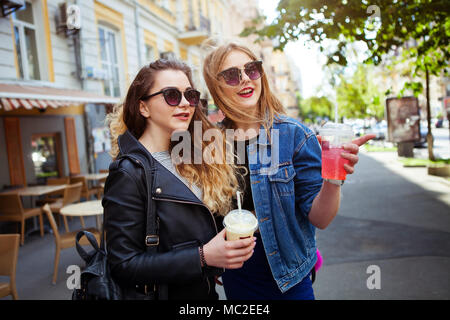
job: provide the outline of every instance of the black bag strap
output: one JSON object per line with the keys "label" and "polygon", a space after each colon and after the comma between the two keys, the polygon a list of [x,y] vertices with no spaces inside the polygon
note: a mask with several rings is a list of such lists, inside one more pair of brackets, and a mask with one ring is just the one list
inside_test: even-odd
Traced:
{"label": "black bag strap", "polygon": [[154,180],[157,174],[152,161],[150,170],[144,168],[145,173],[146,177],[148,191],[147,212],[146,235],[145,242],[147,251],[156,251],[159,244],[159,232],[157,224],[156,211],[155,201],[152,196],[153,190]]}
{"label": "black bag strap", "polygon": [[[156,220],[156,215],[155,202],[152,197],[153,187],[156,175],[157,174],[155,169],[154,160],[152,159],[148,160],[135,154],[132,155],[126,154],[118,157],[117,160],[127,158],[143,167],[144,171],[147,188],[148,199],[147,200],[146,232],[145,243],[147,251],[156,251],[157,247],[159,244],[159,237],[157,225]],[[145,165],[144,162],[149,162],[150,168],[149,170]],[[102,241],[104,238],[104,233],[102,236]]]}
{"label": "black bag strap", "polygon": [[[155,206],[152,197],[152,192],[153,180],[155,173],[153,161],[151,161],[150,172],[142,162],[144,160],[139,160],[137,157],[128,155],[121,155],[115,160],[119,160],[127,158],[142,165],[145,174],[148,191],[147,214],[145,243],[148,252],[156,249],[159,244],[159,237],[157,228]],[[79,241],[84,234],[86,236],[96,252],[101,251],[107,254],[107,250],[105,240],[105,229],[106,215],[103,215],[102,232],[101,231],[100,248],[95,237],[92,233],[82,229],[76,236],[76,247],[79,254],[86,262],[89,261],[91,256],[83,249],[79,243]]]}
{"label": "black bag strap", "polygon": [[100,250],[98,246],[97,240],[94,235],[90,232],[85,230],[82,230],[77,233],[76,238],[76,249],[81,258],[86,262],[89,262],[92,256],[85,251],[79,243],[80,239],[84,236],[86,236],[86,237],[96,252]]}

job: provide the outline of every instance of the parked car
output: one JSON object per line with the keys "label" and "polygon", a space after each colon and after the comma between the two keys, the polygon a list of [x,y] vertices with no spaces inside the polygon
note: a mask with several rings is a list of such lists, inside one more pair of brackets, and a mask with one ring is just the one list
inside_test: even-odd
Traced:
{"label": "parked car", "polygon": [[385,123],[380,122],[369,128],[365,131],[365,134],[375,134],[376,137],[373,139],[378,140],[382,140],[386,139],[387,135],[387,124]]}
{"label": "parked car", "polygon": [[427,126],[423,125],[420,125],[420,138],[419,140],[414,142],[414,147],[421,148],[425,147],[427,143],[427,135],[428,131]]}
{"label": "parked car", "polygon": [[352,128],[354,133],[356,137],[359,137],[364,135],[365,130],[363,125],[357,124],[356,123],[352,125]]}

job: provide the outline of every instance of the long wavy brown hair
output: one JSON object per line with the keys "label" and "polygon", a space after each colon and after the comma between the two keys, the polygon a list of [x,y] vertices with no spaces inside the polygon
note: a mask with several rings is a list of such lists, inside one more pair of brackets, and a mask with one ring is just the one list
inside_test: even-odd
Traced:
{"label": "long wavy brown hair", "polygon": [[264,72],[261,78],[261,94],[256,116],[252,116],[244,111],[233,97],[228,97],[222,89],[228,86],[218,75],[222,70],[224,62],[230,52],[237,50],[245,53],[254,61],[258,60],[257,56],[247,47],[234,42],[230,42],[216,47],[213,43],[206,42],[204,45],[205,48],[211,50],[204,60],[203,69],[203,75],[210,93],[216,105],[224,114],[226,118],[224,122],[225,126],[230,127],[234,127],[234,122],[255,123],[255,122],[263,124],[267,132],[272,125],[273,121],[277,114],[286,114],[280,100],[271,92],[268,80]]}
{"label": "long wavy brown hair", "polygon": [[[128,129],[137,139],[141,137],[148,125],[145,117],[141,115],[139,108],[140,98],[149,93],[159,71],[168,70],[182,71],[187,76],[192,88],[195,88],[190,67],[180,61],[173,59],[159,59],[141,69],[129,87],[125,100],[121,105],[116,106],[113,112],[107,116],[107,123],[110,129],[112,145],[110,153],[114,159],[119,154],[118,137]],[[203,192],[203,202],[214,214],[224,215],[231,209],[232,199],[238,188],[238,182],[236,178],[236,168],[225,161],[226,141],[223,137],[223,150],[219,151],[223,156],[222,161],[196,163],[194,157],[195,152],[191,152],[191,159],[178,163],[174,163],[177,171],[191,184],[197,185]],[[191,139],[191,150],[195,151],[193,146],[201,146],[203,151],[208,146],[202,138],[206,130],[215,128],[209,121],[198,105],[188,128]],[[202,136],[194,135],[194,121],[201,121]],[[170,142],[169,153],[170,153],[177,142]]]}

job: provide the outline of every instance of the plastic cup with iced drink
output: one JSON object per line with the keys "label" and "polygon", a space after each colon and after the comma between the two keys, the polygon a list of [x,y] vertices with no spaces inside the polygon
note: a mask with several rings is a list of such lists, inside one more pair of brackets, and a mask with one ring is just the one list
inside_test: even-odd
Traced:
{"label": "plastic cup with iced drink", "polygon": [[351,142],[354,136],[352,128],[348,125],[337,123],[328,123],[319,129],[319,133],[321,137],[322,157],[322,176],[324,179],[341,180],[346,180],[346,172],[344,168],[344,164],[350,161],[341,157],[341,153],[344,151],[343,146],[346,143]]}
{"label": "plastic cup with iced drink", "polygon": [[225,217],[223,223],[226,229],[226,240],[236,240],[248,238],[252,237],[258,225],[257,219],[253,213],[247,210],[241,209],[237,209],[229,212]]}

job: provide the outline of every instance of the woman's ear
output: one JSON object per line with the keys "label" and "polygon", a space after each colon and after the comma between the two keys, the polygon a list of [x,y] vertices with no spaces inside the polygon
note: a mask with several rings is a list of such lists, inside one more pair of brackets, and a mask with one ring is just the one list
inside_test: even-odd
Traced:
{"label": "woman's ear", "polygon": [[150,107],[148,103],[144,103],[141,99],[139,109],[142,116],[146,118],[150,118]]}

